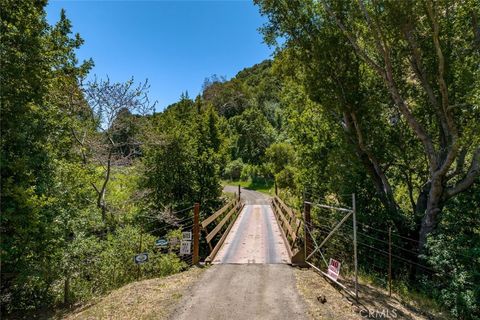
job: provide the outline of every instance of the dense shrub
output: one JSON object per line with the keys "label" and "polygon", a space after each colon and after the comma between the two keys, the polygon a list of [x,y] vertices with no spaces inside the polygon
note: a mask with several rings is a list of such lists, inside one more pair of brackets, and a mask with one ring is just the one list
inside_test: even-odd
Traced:
{"label": "dense shrub", "polygon": [[451,312],[457,319],[480,319],[480,230],[478,226],[479,208],[475,204],[480,202],[480,187],[477,183],[473,188],[459,196],[447,206],[442,213],[443,219],[438,229],[429,240],[429,250],[428,261],[438,273],[441,282],[433,281],[428,282],[429,288],[434,288],[434,292],[437,297]]}
{"label": "dense shrub", "polygon": [[240,179],[242,171],[244,167],[244,163],[243,163],[242,159],[235,159],[227,164],[224,171],[224,177],[225,179],[229,179],[233,181],[236,181]]}
{"label": "dense shrub", "polygon": [[[138,227],[127,226],[118,229],[103,240],[99,240],[93,236],[76,239],[71,245],[72,251],[68,263],[75,267],[70,275],[70,301],[80,301],[87,300],[94,296],[104,293],[140,278],[147,278],[164,276],[181,271],[186,265],[174,254],[161,254],[154,246],[155,237],[144,233],[140,245],[141,231]],[[141,252],[147,252],[149,256],[149,261],[139,267],[134,262],[134,256]],[[58,296],[62,298],[62,292],[57,292]]]}

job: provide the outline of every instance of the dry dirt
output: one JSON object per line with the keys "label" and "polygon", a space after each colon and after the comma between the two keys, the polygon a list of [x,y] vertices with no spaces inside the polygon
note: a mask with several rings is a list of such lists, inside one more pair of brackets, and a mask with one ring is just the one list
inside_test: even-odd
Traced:
{"label": "dry dirt", "polygon": [[80,319],[167,319],[183,296],[198,279],[204,270],[199,268],[194,267],[184,272],[176,274],[163,278],[158,278],[132,283],[114,291],[104,297],[93,303],[78,309],[67,315],[63,318],[69,320]]}
{"label": "dry dirt", "polygon": [[[399,298],[393,294],[391,299],[386,291],[369,285],[359,284],[359,303],[357,304],[353,298],[342,290],[338,289],[318,273],[311,269],[300,269],[296,268],[295,273],[298,290],[308,306],[308,314],[311,319],[336,319],[340,320],[361,319],[403,319],[412,320],[439,319],[444,318],[438,314],[434,315],[423,312],[414,306],[406,303],[401,303]],[[345,284],[352,289],[353,283],[351,282]],[[324,303],[320,302],[324,296]]]}

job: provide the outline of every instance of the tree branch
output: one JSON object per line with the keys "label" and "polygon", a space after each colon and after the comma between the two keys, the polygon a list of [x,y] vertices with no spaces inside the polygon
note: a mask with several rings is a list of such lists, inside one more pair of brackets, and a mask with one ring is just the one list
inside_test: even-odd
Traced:
{"label": "tree branch", "polygon": [[471,164],[467,173],[464,178],[460,181],[454,186],[446,190],[445,194],[445,198],[448,199],[456,195],[457,194],[462,192],[468,188],[473,184],[475,180],[480,174],[480,147],[477,147],[474,153]]}
{"label": "tree branch", "polygon": [[427,78],[425,70],[421,60],[421,55],[420,50],[413,34],[413,29],[411,25],[406,25],[404,30],[404,34],[405,38],[411,49],[412,57],[410,61],[414,73],[427,94],[428,97],[433,109],[434,109],[441,125],[441,133],[444,140],[445,136],[448,132],[447,124],[443,113],[441,112],[439,104],[432,87]]}
{"label": "tree branch", "polygon": [[465,158],[468,151],[468,146],[464,146],[460,151],[458,156],[456,160],[456,166],[455,171],[454,171],[450,173],[446,176],[446,181],[447,181],[460,174],[463,172],[465,162]]}
{"label": "tree branch", "polygon": [[[325,0],[323,2],[323,3],[326,10],[337,25],[344,33],[354,48],[357,53],[368,65],[374,69],[385,82],[390,93],[395,103],[411,128],[416,133],[417,137],[422,143],[429,162],[432,173],[438,166],[438,162],[434,145],[431,139],[423,127],[412,114],[406,102],[400,94],[393,77],[393,71],[387,47],[385,45],[382,52],[377,52],[384,58],[384,66],[383,68],[376,64],[373,59],[369,57],[365,50],[360,47],[357,41],[345,27],[333,12]],[[381,33],[378,29],[375,31]]]}

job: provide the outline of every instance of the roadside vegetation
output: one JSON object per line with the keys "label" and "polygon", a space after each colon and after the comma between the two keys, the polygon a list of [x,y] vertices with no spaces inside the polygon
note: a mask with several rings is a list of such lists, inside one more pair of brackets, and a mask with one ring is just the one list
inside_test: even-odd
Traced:
{"label": "roadside vegetation", "polygon": [[[191,211],[183,210],[198,202],[204,216],[223,205],[222,185],[234,184],[273,195],[276,183],[281,197],[300,210],[304,200],[349,205],[352,193],[356,193],[359,224],[368,235],[380,239],[390,227],[398,236],[394,240],[398,256],[413,263],[395,263],[393,277],[398,291],[425,296],[448,309],[453,319],[480,319],[480,78],[480,7],[476,1],[291,1],[255,0],[267,22],[261,31],[267,43],[277,48],[275,57],[245,69],[230,80],[214,75],[206,79],[199,95],[193,98],[184,92],[177,102],[162,109],[149,99],[149,82],[129,79],[119,83],[104,79],[87,80],[94,60],[78,62],[74,52],[84,43],[80,36],[72,34],[72,25],[63,10],[56,25],[48,25],[45,18],[45,2],[4,0],[1,12],[1,254],[1,316],[23,319],[43,311],[78,305],[137,280],[171,275],[188,267],[176,255],[153,250],[153,243],[162,233],[177,230],[176,222],[191,217]],[[367,276],[380,279],[386,274],[386,263],[373,266],[372,260],[386,262],[364,246],[359,249],[359,262]],[[132,257],[145,247],[153,253],[140,274]],[[316,225],[338,217],[314,211],[312,215]],[[340,241],[334,243],[336,252],[347,253],[351,248]]]}

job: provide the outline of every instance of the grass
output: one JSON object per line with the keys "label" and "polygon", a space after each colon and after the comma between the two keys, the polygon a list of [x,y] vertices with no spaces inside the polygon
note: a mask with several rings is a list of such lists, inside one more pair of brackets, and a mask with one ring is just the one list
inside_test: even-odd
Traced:
{"label": "grass", "polygon": [[[413,289],[408,289],[406,283],[400,280],[392,281],[392,296],[403,305],[409,306],[413,309],[415,309],[417,313],[425,315],[428,317],[432,317],[436,319],[447,319],[446,312],[435,300],[424,293]],[[362,283],[366,286],[375,286],[378,291],[383,291],[387,295],[388,290],[384,281],[379,281],[379,278],[375,275],[364,272],[360,272],[359,277],[359,283]]]}
{"label": "grass", "polygon": [[131,283],[111,292],[103,297],[93,300],[86,304],[77,306],[77,308],[68,312],[59,314],[52,318],[57,319],[73,320],[78,319],[169,319],[183,297],[192,287],[200,277],[204,269],[194,267],[186,271],[162,278],[149,279]]}
{"label": "grass", "polygon": [[224,185],[239,185],[244,188],[247,189],[267,194],[272,196],[275,192],[274,186],[274,182],[271,180],[264,179],[254,180],[250,179],[246,181],[239,180],[237,181],[227,180],[223,180],[222,183]]}
{"label": "grass", "polygon": [[[410,296],[411,300],[406,300],[397,293],[393,293],[391,298],[388,295],[388,291],[383,288],[376,285],[377,281],[375,276],[365,274],[359,275],[359,303],[357,304],[355,300],[338,287],[334,286],[323,277],[311,269],[296,269],[295,274],[299,291],[307,303],[310,316],[315,319],[364,319],[368,318],[383,319],[388,319],[392,318],[413,320],[442,319],[448,319],[445,315],[432,300],[423,295],[412,292],[410,292]],[[354,283],[350,275],[343,275],[343,282],[352,292]],[[327,300],[323,304],[318,301],[318,297],[323,297]],[[391,316],[380,316],[382,312],[387,315],[387,311]],[[369,311],[373,316],[367,316]]]}

